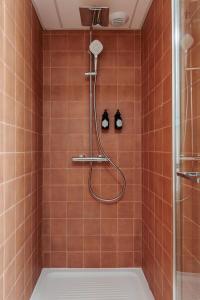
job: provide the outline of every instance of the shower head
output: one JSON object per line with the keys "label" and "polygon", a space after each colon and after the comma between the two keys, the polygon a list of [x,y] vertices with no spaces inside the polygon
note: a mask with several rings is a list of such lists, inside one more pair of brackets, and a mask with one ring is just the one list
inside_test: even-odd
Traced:
{"label": "shower head", "polygon": [[90,45],[89,48],[90,52],[94,55],[94,64],[95,72],[97,75],[97,59],[99,54],[103,51],[103,47],[102,43],[98,40],[93,40]]}
{"label": "shower head", "polygon": [[107,7],[80,7],[79,10],[80,12],[81,22],[83,26],[92,26],[99,25],[107,27],[109,24],[109,8]]}
{"label": "shower head", "polygon": [[191,34],[187,33],[185,33],[181,40],[181,43],[182,49],[186,52],[191,48],[194,42],[194,39]]}
{"label": "shower head", "polygon": [[103,47],[102,43],[98,40],[93,40],[90,45],[89,48],[90,52],[96,57],[103,51]]}

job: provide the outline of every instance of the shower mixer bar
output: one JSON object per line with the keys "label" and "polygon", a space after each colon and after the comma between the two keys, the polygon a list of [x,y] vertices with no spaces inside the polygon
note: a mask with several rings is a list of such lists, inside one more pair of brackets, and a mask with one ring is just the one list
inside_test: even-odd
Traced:
{"label": "shower mixer bar", "polygon": [[80,157],[72,157],[72,161],[75,162],[97,162],[101,163],[103,162],[107,162],[109,161],[108,158],[102,156],[94,157],[87,157],[83,155],[78,156]]}

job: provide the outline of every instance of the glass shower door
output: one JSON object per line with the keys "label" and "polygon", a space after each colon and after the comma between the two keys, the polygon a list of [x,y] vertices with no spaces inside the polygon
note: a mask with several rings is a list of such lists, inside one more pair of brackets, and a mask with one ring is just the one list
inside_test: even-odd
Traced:
{"label": "glass shower door", "polygon": [[180,0],[174,0],[174,66],[175,75],[174,76],[174,153],[174,180],[175,186],[174,190],[175,206],[175,254],[176,263],[175,268],[175,291],[174,295],[176,300],[200,300],[200,1],[190,0],[178,1]]}

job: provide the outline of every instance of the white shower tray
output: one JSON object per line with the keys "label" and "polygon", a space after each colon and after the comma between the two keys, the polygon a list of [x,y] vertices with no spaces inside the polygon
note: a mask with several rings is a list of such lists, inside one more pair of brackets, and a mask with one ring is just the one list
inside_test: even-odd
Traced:
{"label": "white shower tray", "polygon": [[130,268],[127,269],[43,269],[37,283],[30,300],[153,300],[154,298],[149,288],[146,280],[141,269]]}

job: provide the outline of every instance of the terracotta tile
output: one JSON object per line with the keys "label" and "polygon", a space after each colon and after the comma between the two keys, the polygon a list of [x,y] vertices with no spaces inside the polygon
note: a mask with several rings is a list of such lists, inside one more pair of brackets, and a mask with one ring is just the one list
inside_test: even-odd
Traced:
{"label": "terracotta tile", "polygon": [[52,119],[51,122],[51,130],[53,134],[67,134],[69,131],[69,127],[68,123],[69,124],[68,120],[64,119]]}
{"label": "terracotta tile", "polygon": [[53,252],[60,251],[65,252],[66,250],[66,238],[63,236],[53,235],[51,238],[51,249]]}
{"label": "terracotta tile", "polygon": [[116,67],[117,59],[116,55],[115,54],[117,53],[113,52],[115,53],[109,52],[105,52],[103,56],[104,57],[100,57],[99,64],[101,68],[107,67],[111,67],[115,68]]}
{"label": "terracotta tile", "polygon": [[[52,85],[67,85],[68,81],[68,74],[67,69],[61,68],[63,69],[57,68],[55,68],[51,70],[51,81]],[[50,81],[45,81],[46,84],[50,83],[48,82]]]}
{"label": "terracotta tile", "polygon": [[133,228],[134,224],[132,219],[119,219],[118,222],[118,231],[119,235],[125,235],[129,234],[129,235],[133,234]]}
{"label": "terracotta tile", "polygon": [[84,219],[84,235],[87,236],[99,236],[100,234],[100,220],[96,219]]}
{"label": "terracotta tile", "polygon": [[101,218],[117,218],[117,205],[108,206],[106,205],[101,205]]}
{"label": "terracotta tile", "polygon": [[102,86],[97,87],[97,94],[99,101],[103,102],[104,105],[104,99],[109,99],[110,102],[116,103],[117,95],[117,86],[104,85]]}
{"label": "terracotta tile", "polygon": [[67,164],[66,160],[67,156],[67,153],[62,151],[63,152],[57,151],[55,152],[50,152],[52,153],[48,155],[50,155],[49,160],[51,160],[51,167],[54,168],[66,168]]}
{"label": "terracotta tile", "polygon": [[126,33],[122,33],[118,34],[117,40],[118,50],[119,51],[129,51],[133,50],[134,44],[134,34],[127,32]]}
{"label": "terracotta tile", "polygon": [[100,253],[98,252],[84,252],[84,267],[87,268],[99,268],[100,266]]}
{"label": "terracotta tile", "polygon": [[134,66],[134,56],[132,52],[128,52],[124,53],[120,52],[118,54],[117,61],[117,65],[120,67],[129,67]]}
{"label": "terracotta tile", "polygon": [[82,203],[72,202],[68,202],[67,205],[67,217],[70,218],[81,218],[83,215],[83,205]]}
{"label": "terracotta tile", "polygon": [[5,236],[8,237],[12,234],[14,233],[15,229],[15,209],[13,207],[8,210],[7,211],[5,214]]}
{"label": "terracotta tile", "polygon": [[84,251],[100,251],[100,237],[92,236],[86,236],[84,239]]}
{"label": "terracotta tile", "polygon": [[50,49],[53,51],[63,51],[68,49],[68,42],[67,37],[64,33],[64,35],[54,35],[50,37]]}
{"label": "terracotta tile", "polygon": [[77,51],[83,50],[85,45],[84,44],[84,35],[80,32],[69,32],[68,36],[69,50],[79,50]]}
{"label": "terracotta tile", "polygon": [[83,192],[84,190],[82,185],[68,185],[67,190],[67,197],[68,201],[76,201],[80,202],[83,201]]}
{"label": "terracotta tile", "polygon": [[[51,117],[54,118],[66,118],[67,115],[68,117],[68,105],[67,101],[52,101],[51,104]],[[48,113],[45,113],[45,116],[48,117],[49,117]]]}
{"label": "terracotta tile", "polygon": [[13,234],[6,242],[4,248],[5,253],[4,262],[4,268],[6,269],[11,261],[12,261],[12,259],[15,255],[15,237]]}
{"label": "terracotta tile", "polygon": [[108,235],[110,236],[102,236],[101,239],[101,250],[104,251],[116,251],[117,247],[117,238],[118,237],[114,236]]}
{"label": "terracotta tile", "polygon": [[100,216],[100,207],[99,203],[98,203],[94,201],[95,202],[91,203],[89,202],[84,204],[83,213],[84,218],[89,218],[87,219],[91,218],[93,219],[94,218],[99,218]]}
{"label": "terracotta tile", "polygon": [[83,220],[79,219],[68,219],[67,222],[67,234],[71,236],[82,236],[83,234]]}
{"label": "terracotta tile", "polygon": [[96,32],[95,34],[95,38],[99,38],[102,43],[103,43],[105,51],[106,52],[112,51],[112,52],[117,50],[117,36],[112,34],[108,32],[99,32],[101,33]]}
{"label": "terracotta tile", "polygon": [[112,68],[103,68],[102,67],[101,72],[99,75],[99,84],[103,85],[104,86],[116,86],[117,84],[117,76],[116,71]]}
{"label": "terracotta tile", "polygon": [[[118,193],[117,190],[117,178],[115,177],[111,178],[110,177],[110,181],[112,180],[115,184],[109,184],[111,185],[105,184],[104,183],[103,188],[101,192],[101,197],[105,199],[111,199],[115,197]],[[105,209],[103,213],[107,214],[108,215],[110,214],[112,218],[112,214],[113,215],[113,217],[116,212],[116,210],[114,207],[113,209],[109,208],[105,213]],[[108,179],[107,184],[109,181]],[[104,179],[105,181],[105,178]]]}
{"label": "terracotta tile", "polygon": [[[78,51],[74,52],[68,52],[68,66],[71,67],[87,67],[87,66],[89,62],[89,57],[88,53],[81,51]],[[76,49],[79,50],[81,50],[81,48]],[[79,42],[80,44],[80,41]],[[82,44],[82,41],[81,42]],[[72,46],[73,48],[73,45]]]}
{"label": "terracotta tile", "polygon": [[[87,83],[85,80],[84,76],[85,70],[85,68],[81,67],[77,68],[71,68],[67,71],[70,73],[68,75],[68,79],[67,83],[75,88],[75,86],[84,85],[88,84]],[[63,84],[67,84],[65,83],[63,82]]]}
{"label": "terracotta tile", "polygon": [[118,255],[118,263],[120,267],[125,267],[133,265],[133,253],[131,252],[119,252]]}
{"label": "terracotta tile", "polygon": [[75,237],[77,236],[70,236],[72,237],[68,237],[67,240],[67,247],[68,251],[76,252],[83,251],[83,237],[79,236]]}
{"label": "terracotta tile", "polygon": [[[130,85],[118,86],[118,95],[120,102],[123,101],[132,101],[130,102],[134,101],[134,92],[135,94],[137,90],[136,87],[131,84]],[[140,97],[136,97],[136,99],[140,99]]]}
{"label": "terracotta tile", "polygon": [[53,234],[58,235],[65,235],[66,233],[66,220],[64,219],[52,219],[51,224],[52,235]]}
{"label": "terracotta tile", "polygon": [[117,233],[117,220],[115,219],[101,219],[101,234],[104,235],[108,235],[113,234],[113,235]]}
{"label": "terracotta tile", "polygon": [[55,184],[53,185],[60,184],[66,184],[67,180],[67,171],[63,169],[52,169],[51,172],[51,183]]}
{"label": "terracotta tile", "polygon": [[83,253],[81,252],[69,252],[68,257],[68,266],[72,268],[78,268],[83,267]]}
{"label": "terracotta tile", "polygon": [[117,257],[116,252],[101,252],[101,267],[104,268],[112,268],[116,266],[117,264]]}
{"label": "terracotta tile", "polygon": [[68,65],[68,53],[64,52],[53,52],[51,55],[51,67],[67,67]]}
{"label": "terracotta tile", "polygon": [[65,266],[67,265],[66,254],[65,252],[53,252],[51,255],[51,260],[53,268],[54,267],[58,267],[56,268],[60,267]]}
{"label": "terracotta tile", "polygon": [[50,192],[51,193],[50,196],[52,201],[66,201],[67,197],[67,188],[64,186],[52,186]]}
{"label": "terracotta tile", "polygon": [[57,202],[51,202],[50,206],[51,218],[57,218],[55,219],[62,218],[66,218],[66,203],[62,202],[55,201]]}
{"label": "terracotta tile", "polygon": [[47,219],[43,219],[42,230],[43,234],[46,235],[50,235],[51,230],[50,232],[50,227],[51,225],[49,224],[51,223],[49,218],[49,220]]}
{"label": "terracotta tile", "polygon": [[133,72],[135,72],[134,68],[123,68],[121,67],[118,71],[117,77],[118,79],[119,85],[132,85],[134,81],[135,73]]}
{"label": "terracotta tile", "polygon": [[12,273],[12,271],[14,267],[14,260],[9,266],[7,270],[5,271],[4,280],[5,280],[5,284],[4,289],[5,287],[4,294],[6,298],[7,298],[14,285],[15,281],[15,276],[13,271]]}
{"label": "terracotta tile", "polygon": [[133,209],[134,211],[134,207],[132,202],[121,202],[120,204],[119,202],[118,209],[118,217],[121,218],[130,218],[134,216]]}
{"label": "terracotta tile", "polygon": [[50,236],[42,235],[42,245],[41,245],[43,250],[46,252],[46,251],[50,251],[51,249],[51,241]]}
{"label": "terracotta tile", "polygon": [[64,146],[64,149],[62,150],[66,150],[66,149],[70,151],[82,151],[86,150],[86,146],[84,136],[80,134],[70,134],[69,133],[68,138],[66,141],[66,145],[62,145]]}

